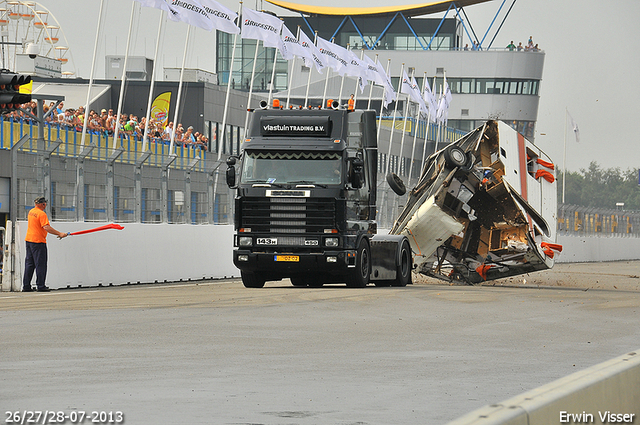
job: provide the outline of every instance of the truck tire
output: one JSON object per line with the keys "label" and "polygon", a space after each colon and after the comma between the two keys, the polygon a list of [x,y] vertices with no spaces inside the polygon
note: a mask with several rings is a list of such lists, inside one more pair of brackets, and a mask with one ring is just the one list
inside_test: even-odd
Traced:
{"label": "truck tire", "polygon": [[455,146],[451,146],[444,150],[444,158],[447,165],[449,168],[464,167],[468,162],[468,158],[464,150],[459,147],[454,145]]}
{"label": "truck tire", "polygon": [[398,287],[403,287],[411,282],[412,264],[412,255],[410,246],[406,238],[402,243],[400,249],[400,254],[399,261],[397,266],[396,275],[396,279],[392,281],[391,286]]}
{"label": "truck tire", "polygon": [[399,196],[403,196],[406,192],[406,187],[403,182],[401,178],[394,173],[389,173],[386,177],[387,182],[392,190]]}
{"label": "truck tire", "polygon": [[371,263],[370,246],[367,238],[363,237],[359,242],[356,257],[355,269],[350,272],[347,278],[347,282],[346,283],[348,287],[356,287],[361,288],[366,287],[370,280],[371,270]]}
{"label": "truck tire", "polygon": [[265,283],[265,279],[261,274],[256,272],[252,273],[241,271],[241,277],[243,283],[246,288],[260,288],[264,287]]}

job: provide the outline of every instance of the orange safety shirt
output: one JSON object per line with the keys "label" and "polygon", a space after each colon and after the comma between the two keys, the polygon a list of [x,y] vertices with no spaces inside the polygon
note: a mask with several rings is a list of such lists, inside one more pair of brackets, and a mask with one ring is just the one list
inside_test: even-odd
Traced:
{"label": "orange safety shirt", "polygon": [[348,110],[352,111],[355,110],[355,99],[349,99],[348,102]]}
{"label": "orange safety shirt", "polygon": [[25,240],[29,242],[42,243],[46,243],[46,238],[48,233],[43,227],[50,224],[46,213],[35,206],[34,208],[29,211],[28,216],[28,227],[26,236]]}

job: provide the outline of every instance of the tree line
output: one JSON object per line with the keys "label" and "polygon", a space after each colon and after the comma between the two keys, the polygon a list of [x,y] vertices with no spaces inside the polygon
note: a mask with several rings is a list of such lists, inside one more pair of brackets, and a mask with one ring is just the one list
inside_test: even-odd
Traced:
{"label": "tree line", "polygon": [[[638,169],[621,170],[619,167],[604,169],[593,160],[587,169],[582,169],[578,172],[566,172],[565,203],[588,207],[606,208],[615,209],[617,203],[624,203],[624,210],[640,210],[640,190]],[[558,170],[557,176],[558,186],[558,204],[562,203],[562,194],[563,180],[562,171]]]}

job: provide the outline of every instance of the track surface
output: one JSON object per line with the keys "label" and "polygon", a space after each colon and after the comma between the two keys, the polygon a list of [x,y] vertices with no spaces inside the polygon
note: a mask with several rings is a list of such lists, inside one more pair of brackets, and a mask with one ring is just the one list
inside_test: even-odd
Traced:
{"label": "track surface", "polygon": [[246,290],[238,280],[210,281],[157,285],[137,285],[106,288],[58,290],[47,293],[0,293],[0,413],[5,424],[8,410],[122,411],[128,424],[442,424],[486,404],[497,402],[640,347],[640,261],[590,264],[561,264],[549,271],[468,288],[425,279],[405,288],[380,288],[348,289],[340,285],[321,288],[293,288],[288,281],[268,283],[264,289]]}

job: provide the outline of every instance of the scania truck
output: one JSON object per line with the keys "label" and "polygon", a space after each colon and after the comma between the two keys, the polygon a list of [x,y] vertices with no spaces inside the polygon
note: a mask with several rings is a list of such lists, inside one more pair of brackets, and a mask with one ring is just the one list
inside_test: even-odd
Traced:
{"label": "scania truck", "polygon": [[294,286],[321,286],[327,283],[344,283],[351,287],[364,287],[371,282],[379,286],[404,286],[411,282],[412,256],[410,245],[405,235],[376,235],[377,142],[375,112],[370,110],[345,110],[334,104],[334,108],[294,109],[266,108],[253,110],[239,157],[230,157],[227,162],[226,179],[229,186],[236,189],[234,225],[235,229],[233,261],[240,270],[244,287],[262,288],[266,281],[277,281],[288,277]]}

